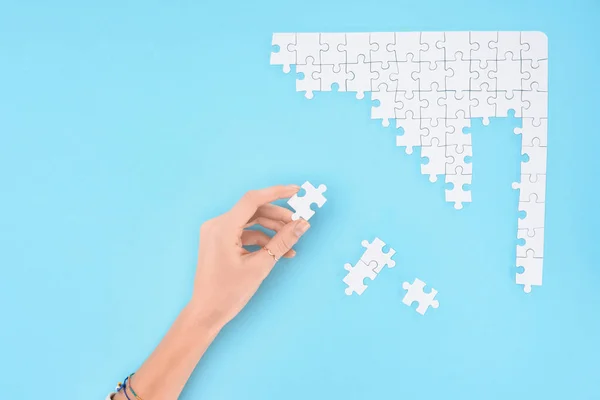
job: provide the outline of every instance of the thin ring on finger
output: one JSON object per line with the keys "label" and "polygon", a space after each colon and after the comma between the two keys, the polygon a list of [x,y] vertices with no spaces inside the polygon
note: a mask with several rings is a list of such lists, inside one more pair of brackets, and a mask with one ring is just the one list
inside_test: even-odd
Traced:
{"label": "thin ring on finger", "polygon": [[273,253],[265,246],[263,246],[263,249],[273,258],[275,262],[278,262],[280,259],[280,257],[278,257]]}
{"label": "thin ring on finger", "polygon": [[[243,230],[241,237],[241,242],[242,246],[258,246],[262,247],[268,244],[271,239],[268,235],[260,231],[256,230]],[[295,250],[292,249],[283,255],[283,258],[293,258],[296,254]],[[250,253],[250,252],[243,249],[242,252],[243,255]]]}

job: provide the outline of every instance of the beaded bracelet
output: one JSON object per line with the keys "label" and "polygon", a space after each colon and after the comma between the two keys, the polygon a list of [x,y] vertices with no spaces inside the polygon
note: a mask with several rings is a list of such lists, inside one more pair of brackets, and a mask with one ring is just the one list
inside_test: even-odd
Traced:
{"label": "beaded bracelet", "polygon": [[126,378],[123,383],[119,382],[117,386],[116,391],[118,394],[122,389],[124,393],[127,400],[131,400],[128,395],[127,392],[127,382],[129,379],[131,375],[127,377]]}
{"label": "beaded bracelet", "polygon": [[[134,390],[131,383],[132,381],[133,380],[129,379],[129,389],[135,397],[136,400],[141,400],[143,399],[139,396],[137,394]],[[127,378],[131,378],[135,373],[133,373]]]}

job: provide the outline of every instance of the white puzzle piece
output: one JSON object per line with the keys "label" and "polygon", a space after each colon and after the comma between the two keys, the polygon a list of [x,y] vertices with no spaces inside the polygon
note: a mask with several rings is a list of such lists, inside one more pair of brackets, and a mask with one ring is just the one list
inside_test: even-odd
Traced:
{"label": "white puzzle piece", "polygon": [[547,119],[545,118],[537,120],[534,124],[534,118],[528,117],[530,118],[522,118],[522,127],[520,128],[518,127],[514,129],[514,133],[523,135],[521,136],[522,147],[529,147],[534,146],[533,140],[538,138],[538,145],[543,147],[547,147]]}
{"label": "white puzzle piece", "polygon": [[527,229],[529,234],[533,234],[535,228],[544,228],[545,208],[545,203],[537,201],[537,196],[535,195],[531,195],[529,201],[519,201],[519,211],[524,211],[526,214],[524,218],[518,220],[518,229]]}
{"label": "white puzzle piece", "polygon": [[380,239],[376,237],[371,244],[366,240],[361,241],[361,245],[366,249],[362,256],[361,255],[361,260],[363,263],[373,265],[374,262],[376,265],[374,270],[378,274],[386,264],[389,268],[393,268],[395,266],[395,262],[392,258],[396,252],[392,247],[387,253],[383,252],[383,248],[386,244]]}
{"label": "white puzzle piece", "polygon": [[544,174],[533,175],[529,174],[522,174],[520,182],[513,182],[512,188],[520,191],[519,196],[519,201],[529,201],[531,195],[536,194],[536,202],[545,202],[546,182],[546,175]]}
{"label": "white puzzle piece", "polygon": [[293,221],[302,218],[307,221],[316,213],[311,208],[311,204],[315,204],[320,208],[324,205],[327,200],[322,194],[328,189],[323,183],[316,188],[308,181],[301,186],[305,191],[305,195],[301,197],[296,193],[287,202],[295,211],[292,217]]}
{"label": "white puzzle piece", "polygon": [[283,65],[283,73],[290,73],[290,65],[296,64],[296,51],[291,49],[291,46],[295,45],[296,41],[296,33],[274,33],[272,39],[272,45],[280,47],[279,48],[278,52],[271,52],[270,63],[272,65]]}
{"label": "white puzzle piece", "polygon": [[525,245],[517,245],[516,251],[517,257],[527,257],[527,251],[533,251],[532,256],[536,258],[543,258],[544,244],[544,228],[535,228],[531,231],[527,229],[519,229],[518,231],[517,238],[525,240]]}
{"label": "white puzzle piece", "polygon": [[[514,116],[523,120],[522,128],[516,128],[514,133],[522,135],[521,153],[528,155],[529,161],[521,163],[521,175],[546,176],[548,132],[548,44],[546,35],[541,32],[404,32],[340,33],[275,33],[271,43],[280,48],[271,53],[271,64],[283,66],[284,72],[289,72],[291,64],[295,64],[297,72],[304,74],[304,78],[296,81],[296,91],[306,92],[306,98],[312,98],[315,91],[329,91],[335,82],[341,91],[352,91],[360,100],[368,91],[376,102],[371,109],[371,119],[381,119],[384,126],[394,124],[405,131],[397,133],[396,146],[405,147],[409,155],[415,147],[421,146],[421,172],[434,182],[439,175],[446,175],[446,183],[452,183],[455,188],[446,191],[446,201],[455,203],[455,209],[461,209],[463,203],[471,201],[471,192],[462,186],[472,182],[472,165],[464,160],[473,153],[470,135],[461,129],[470,126],[471,118],[481,118],[486,126],[492,117],[507,117],[510,110],[514,110]],[[519,229],[544,229],[545,183],[535,181],[533,186],[526,182],[520,182],[519,210],[527,209],[530,216],[518,221]],[[536,195],[537,201],[531,202],[528,195]]]}
{"label": "white puzzle piece", "polygon": [[348,286],[345,290],[345,295],[351,295],[354,293],[361,295],[366,290],[367,286],[364,282],[365,277],[374,280],[378,274],[374,270],[374,265],[369,265],[359,260],[355,266],[348,263],[344,265],[344,269],[349,273],[343,278],[343,282]]}
{"label": "white puzzle piece", "polygon": [[421,157],[428,159],[427,163],[421,164],[421,173],[424,175],[429,175],[429,180],[432,182],[436,182],[439,175],[444,175],[446,172],[446,164],[454,162],[453,158],[446,155],[446,145],[440,145],[439,139],[433,139],[430,145],[421,147]]}
{"label": "white puzzle piece", "polygon": [[517,257],[517,267],[522,267],[524,272],[516,274],[516,283],[524,286],[524,293],[530,293],[532,289],[532,286],[542,286],[543,264],[543,259],[534,257],[533,255],[533,251],[529,250],[525,258]]}
{"label": "white puzzle piece", "polygon": [[419,302],[416,311],[423,316],[429,307],[436,309],[439,307],[439,302],[435,298],[438,292],[433,287],[429,293],[425,293],[424,290],[426,283],[416,278],[413,283],[404,282],[402,286],[407,292],[402,300],[405,305],[411,306],[414,301]]}
{"label": "white puzzle piece", "polygon": [[451,202],[455,203],[454,208],[458,210],[463,209],[463,203],[467,203],[472,201],[471,194],[471,190],[467,190],[462,186],[472,183],[472,175],[463,175],[462,167],[457,167],[456,170],[457,174],[453,175],[446,175],[446,183],[452,183],[453,187],[451,190],[447,189],[445,191],[445,197],[447,202]]}

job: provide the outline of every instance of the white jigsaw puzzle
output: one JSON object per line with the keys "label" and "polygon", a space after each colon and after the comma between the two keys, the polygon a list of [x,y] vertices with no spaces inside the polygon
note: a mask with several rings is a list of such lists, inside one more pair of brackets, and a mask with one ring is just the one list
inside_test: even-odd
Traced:
{"label": "white jigsaw puzzle", "polygon": [[428,308],[431,307],[437,309],[439,306],[439,302],[435,298],[438,292],[433,287],[429,293],[425,293],[424,289],[427,284],[419,279],[415,279],[413,283],[404,282],[402,286],[407,292],[402,300],[405,305],[411,306],[414,301],[418,302],[418,306],[416,310],[419,314],[424,315]]}
{"label": "white jigsaw puzzle", "polygon": [[395,266],[395,262],[392,258],[396,252],[392,247],[387,253],[383,252],[383,248],[386,244],[380,239],[376,237],[371,244],[366,240],[361,241],[361,245],[366,249],[360,260],[366,264],[376,263],[375,273],[378,273],[382,270],[384,266],[388,265],[388,268],[392,268]]}
{"label": "white jigsaw puzzle", "polygon": [[392,258],[396,252],[391,247],[388,252],[384,252],[383,248],[387,244],[377,237],[370,243],[366,240],[361,241],[361,245],[366,249],[360,259],[354,267],[348,263],[344,265],[344,269],[349,273],[344,277],[343,281],[348,286],[345,290],[345,294],[350,295],[356,292],[359,296],[366,290],[367,286],[364,282],[365,277],[373,280],[382,270],[386,266],[391,269],[395,266],[395,262]]}
{"label": "white jigsaw puzzle", "polygon": [[348,263],[344,265],[344,269],[349,273],[343,278],[343,282],[348,286],[345,290],[345,295],[351,295],[354,293],[361,295],[366,290],[367,286],[364,282],[365,277],[371,280],[374,280],[378,273],[374,271],[375,266],[366,264],[360,260],[353,266]]}
{"label": "white jigsaw puzzle", "polygon": [[291,218],[294,220],[301,218],[308,221],[315,213],[311,208],[311,204],[316,204],[320,208],[324,205],[327,200],[322,194],[328,189],[323,183],[316,188],[308,181],[301,186],[305,191],[305,195],[301,197],[296,193],[287,202],[295,211]]}
{"label": "white jigsaw puzzle", "polygon": [[[471,118],[481,118],[486,125],[491,117],[506,117],[512,109],[516,118],[522,118],[522,128],[516,128],[514,133],[522,135],[521,152],[530,158],[521,164],[521,176],[543,176],[543,182],[520,183],[519,210],[526,210],[529,216],[519,220],[519,232],[525,228],[529,233],[544,228],[545,181],[547,158],[548,100],[548,39],[543,32],[493,31],[489,32],[386,32],[364,33],[274,33],[271,44],[280,48],[271,54],[271,64],[280,66],[288,73],[291,65],[296,65],[296,71],[304,74],[304,79],[298,81],[295,89],[311,99],[314,92],[331,90],[331,83],[338,83],[340,90],[354,92],[359,100],[367,91],[379,104],[371,108],[371,118],[381,120],[385,127],[395,119],[396,128],[403,128],[404,133],[396,136],[396,146],[405,147],[407,155],[416,147],[421,147],[422,165],[421,172],[435,182],[439,176],[446,176],[446,182],[454,184],[454,189],[445,191],[445,199],[459,209],[472,200],[471,191],[462,186],[471,182],[472,164],[465,162],[465,155],[472,156],[471,136],[462,132],[462,128],[470,126]],[[537,201],[531,202],[527,194],[536,195]],[[440,138],[443,131],[447,137]]]}
{"label": "white jigsaw puzzle", "polygon": [[534,257],[532,250],[528,250],[525,258],[517,257],[517,267],[522,267],[524,272],[516,274],[516,283],[524,286],[524,291],[529,294],[532,290],[532,286],[542,286],[543,265],[542,258]]}

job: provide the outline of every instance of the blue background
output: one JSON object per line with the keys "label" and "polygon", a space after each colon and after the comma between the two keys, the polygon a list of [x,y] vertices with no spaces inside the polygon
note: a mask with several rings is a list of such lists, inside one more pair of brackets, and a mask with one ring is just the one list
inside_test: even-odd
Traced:
{"label": "blue background", "polygon": [[[599,110],[599,2],[591,0],[550,4],[541,0],[479,1],[400,1],[210,2],[105,1],[95,5],[72,1],[36,2],[3,0],[0,21],[0,384],[4,399],[102,399],[118,380],[137,368],[161,338],[191,293],[200,223],[230,207],[245,190],[280,183],[327,183],[328,204],[312,219],[312,229],[297,247],[297,259],[281,262],[248,307],[222,333],[200,363],[182,397],[202,399],[598,399],[600,343],[597,184],[600,141],[595,118]],[[360,102],[350,93],[317,93],[310,102],[294,90],[294,76],[269,65],[271,33],[285,31],[397,31],[401,30],[542,30],[548,34],[550,47],[550,112],[544,285],[527,295],[514,283],[518,193],[509,186],[518,178],[520,138],[511,132],[518,119],[494,119],[488,127],[473,121],[474,156],[473,203],[458,211],[444,201],[444,183],[431,184],[420,172],[418,150],[411,157],[395,146],[395,132],[370,119],[370,95]],[[384,270],[362,296],[344,296],[344,262],[355,263],[362,253],[361,240],[378,236],[397,250],[397,268]],[[417,276],[439,290],[440,308],[422,316],[402,304],[401,283]]]}

